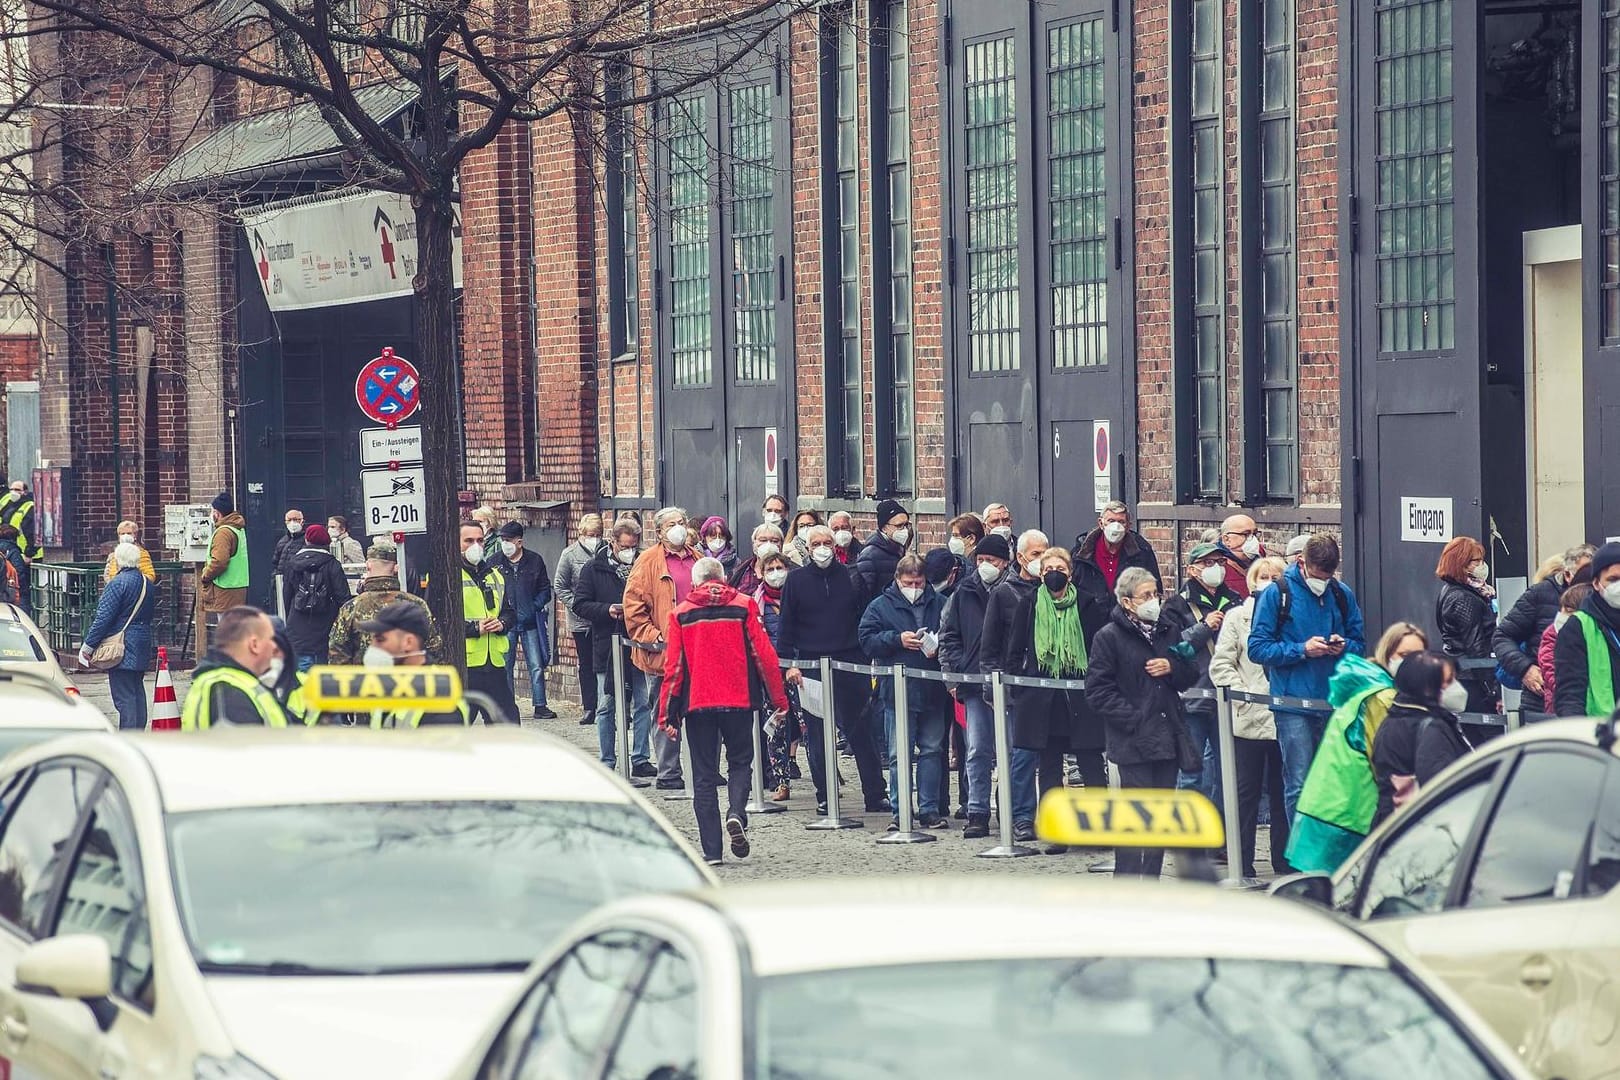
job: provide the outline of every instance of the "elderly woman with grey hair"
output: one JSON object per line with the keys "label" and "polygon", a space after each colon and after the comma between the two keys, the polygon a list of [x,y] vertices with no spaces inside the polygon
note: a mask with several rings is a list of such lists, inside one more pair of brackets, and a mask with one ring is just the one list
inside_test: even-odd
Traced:
{"label": "elderly woman with grey hair", "polygon": [[783,552],[784,535],[781,527],[767,523],[755,527],[751,537],[751,557],[739,563],[728,582],[739,591],[750,596],[756,593],[764,580],[763,561],[770,556]]}
{"label": "elderly woman with grey hair", "polygon": [[[664,668],[665,634],[671,614],[687,597],[693,586],[693,572],[700,555],[695,544],[695,531],[689,527],[685,510],[672,506],[659,509],[653,517],[653,534],[657,541],[639,556],[626,581],[623,598],[623,615],[635,667],[649,676],[649,700],[658,700]],[[664,790],[685,789],[678,732],[671,737],[652,736],[658,771],[657,788]]]}
{"label": "elderly woman with grey hair", "polygon": [[[1136,566],[1121,571],[1115,587],[1116,607],[1091,646],[1086,699],[1103,724],[1108,758],[1119,768],[1121,788],[1174,789],[1179,768],[1197,772],[1202,764],[1188,733],[1180,693],[1192,687],[1201,676],[1196,664],[1172,651],[1180,639],[1174,626],[1159,619],[1161,604],[1159,584],[1151,573]],[[1116,853],[1116,876],[1159,877],[1165,852],[1158,849],[1119,849]]]}

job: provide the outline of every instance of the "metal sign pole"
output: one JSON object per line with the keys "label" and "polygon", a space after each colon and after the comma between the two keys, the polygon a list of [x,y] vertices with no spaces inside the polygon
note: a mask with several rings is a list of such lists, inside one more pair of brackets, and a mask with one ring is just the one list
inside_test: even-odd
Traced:
{"label": "metal sign pole", "polygon": [[[763,774],[766,763],[760,722],[757,714],[751,717],[751,732],[753,747],[753,762],[751,782],[751,799],[745,808],[749,814],[770,814],[784,812],[787,808],[779,803],[765,801],[763,787]],[[728,761],[728,767],[732,767]]]}
{"label": "metal sign pole", "polygon": [[824,767],[824,781],[827,798],[827,812],[825,816],[806,824],[805,829],[818,831],[862,828],[865,824],[859,819],[841,817],[838,775],[838,760],[832,662],[830,658],[823,656],[820,661],[823,709],[822,732]]}
{"label": "metal sign pole", "polygon": [[878,837],[876,842],[880,844],[918,844],[936,841],[937,837],[931,833],[921,832],[914,830],[913,801],[912,751],[909,715],[909,707],[904,664],[893,664],[895,724],[894,745],[892,749],[896,764],[896,808],[898,829]]}
{"label": "metal sign pole", "polygon": [[1013,841],[1011,763],[1006,711],[1006,690],[1000,671],[991,673],[992,705],[996,755],[997,795],[997,807],[1001,844],[976,854],[984,858],[1012,858],[1037,855],[1035,849],[1017,844]]}
{"label": "metal sign pole", "polygon": [[1244,875],[1242,859],[1242,828],[1238,800],[1232,701],[1227,686],[1216,689],[1218,740],[1220,751],[1220,768],[1223,793],[1222,806],[1224,817],[1228,875],[1221,884],[1235,888],[1257,888],[1261,883]]}

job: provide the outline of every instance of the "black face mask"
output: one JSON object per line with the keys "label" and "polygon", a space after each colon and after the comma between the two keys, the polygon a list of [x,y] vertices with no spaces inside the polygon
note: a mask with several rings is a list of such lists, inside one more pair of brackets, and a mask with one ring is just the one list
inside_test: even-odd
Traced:
{"label": "black face mask", "polygon": [[1044,573],[1043,580],[1046,588],[1054,595],[1061,595],[1067,586],[1069,579],[1067,574],[1059,570],[1052,570]]}

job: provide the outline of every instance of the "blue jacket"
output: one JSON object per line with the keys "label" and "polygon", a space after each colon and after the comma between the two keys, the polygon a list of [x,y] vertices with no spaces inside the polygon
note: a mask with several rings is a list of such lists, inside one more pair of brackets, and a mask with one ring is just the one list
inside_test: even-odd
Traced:
{"label": "blue jacket", "polygon": [[[130,623],[124,636],[125,654],[116,670],[145,671],[151,667],[154,654],[151,624],[157,599],[157,589],[146,581],[138,568],[125,568],[120,570],[102,591],[93,620],[84,640],[85,647],[92,652],[106,639],[118,633],[128,619]],[[130,615],[141,596],[142,585],[146,585],[144,598],[132,621]]]}
{"label": "blue jacket", "polygon": [[[940,667],[938,652],[929,658],[919,650],[904,649],[899,638],[903,631],[940,630],[945,601],[932,586],[925,585],[923,594],[917,605],[907,601],[896,584],[892,583],[869,604],[858,625],[861,650],[877,665],[902,663],[909,668],[937,671]],[[908,705],[913,709],[943,700],[943,684],[935,681],[908,680]],[[879,679],[880,692],[886,704],[893,701],[893,677]]]}
{"label": "blue jacket", "polygon": [[[1323,596],[1317,597],[1307,586],[1301,565],[1290,565],[1281,582],[1260,593],[1253,616],[1248,645],[1248,656],[1266,669],[1273,695],[1298,698],[1327,699],[1330,678],[1338,663],[1339,656],[1306,657],[1303,643],[1314,637],[1330,638],[1336,633],[1346,640],[1345,654],[1364,654],[1366,646],[1363,616],[1352,590],[1340,580],[1332,580]],[[1286,623],[1279,626],[1282,592],[1288,589],[1290,609]],[[1297,712],[1302,710],[1283,708],[1274,711]]]}

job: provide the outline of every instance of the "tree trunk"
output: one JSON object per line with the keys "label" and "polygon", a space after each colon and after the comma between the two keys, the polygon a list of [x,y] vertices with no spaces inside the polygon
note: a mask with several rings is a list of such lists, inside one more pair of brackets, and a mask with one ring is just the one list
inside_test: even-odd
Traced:
{"label": "tree trunk", "polygon": [[457,356],[452,233],[454,222],[449,193],[416,198],[419,263],[415,283],[419,358],[415,358],[422,378],[421,405],[426,507],[425,563],[413,559],[413,565],[422,566],[429,572],[427,600],[439,628],[449,662],[465,671],[465,645],[457,496],[462,480],[462,421]]}

